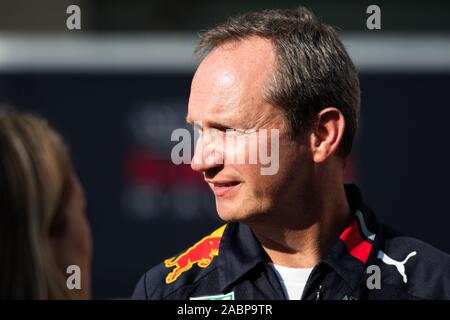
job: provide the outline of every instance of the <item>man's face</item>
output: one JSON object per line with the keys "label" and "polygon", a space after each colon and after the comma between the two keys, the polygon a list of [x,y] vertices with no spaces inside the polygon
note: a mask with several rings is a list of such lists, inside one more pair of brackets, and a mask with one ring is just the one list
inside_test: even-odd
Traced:
{"label": "man's face", "polygon": [[[188,111],[188,121],[200,127],[202,132],[197,143],[192,163],[193,170],[200,171],[215,194],[216,206],[220,217],[226,221],[251,221],[272,214],[281,210],[291,210],[298,206],[299,194],[304,187],[310,168],[309,161],[305,161],[307,154],[305,144],[299,140],[291,141],[288,137],[283,112],[264,100],[264,91],[273,73],[275,58],[273,47],[269,41],[261,38],[254,37],[242,41],[223,45],[215,49],[203,60],[196,73],[192,82]],[[279,138],[276,146],[271,144],[271,136],[267,135],[267,151],[274,147],[279,147],[279,160],[277,173],[270,175],[261,175],[261,168],[266,166],[261,164],[258,157],[258,163],[254,164],[249,163],[250,137],[261,137],[259,129],[279,129]],[[230,132],[235,141],[234,147],[220,148],[216,141],[231,129],[238,130]],[[245,163],[235,163],[240,156],[246,159]]]}

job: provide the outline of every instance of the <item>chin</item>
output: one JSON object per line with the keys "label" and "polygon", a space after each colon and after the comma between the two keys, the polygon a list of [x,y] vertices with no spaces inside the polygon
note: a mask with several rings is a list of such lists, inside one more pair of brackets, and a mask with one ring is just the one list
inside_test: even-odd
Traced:
{"label": "chin", "polygon": [[218,209],[217,211],[220,219],[224,221],[225,222],[233,222],[240,221],[242,220],[239,213],[232,211],[231,212],[228,210],[220,210]]}
{"label": "chin", "polygon": [[226,222],[241,222],[246,223],[255,220],[259,215],[258,213],[245,209],[242,205],[238,205],[234,204],[230,206],[226,206],[221,204],[216,203],[216,208],[220,219]]}

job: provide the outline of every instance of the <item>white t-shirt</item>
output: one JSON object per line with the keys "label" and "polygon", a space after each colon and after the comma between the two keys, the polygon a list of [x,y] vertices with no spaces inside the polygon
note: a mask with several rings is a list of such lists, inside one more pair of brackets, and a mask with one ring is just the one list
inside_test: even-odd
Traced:
{"label": "white t-shirt", "polygon": [[313,268],[293,268],[272,264],[270,264],[273,268],[278,277],[283,288],[289,300],[301,300],[302,295],[307,281],[311,272],[312,272]]}

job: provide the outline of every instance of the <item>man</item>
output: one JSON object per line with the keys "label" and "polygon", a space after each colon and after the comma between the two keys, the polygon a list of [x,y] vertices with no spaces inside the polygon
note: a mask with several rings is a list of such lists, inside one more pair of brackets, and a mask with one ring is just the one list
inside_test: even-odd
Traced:
{"label": "man", "polygon": [[[403,236],[378,222],[372,212],[364,203],[357,186],[343,184],[343,172],[357,127],[360,91],[357,71],[333,28],[320,22],[310,11],[301,7],[294,10],[272,10],[245,14],[234,18],[202,35],[197,49],[204,57],[192,81],[187,120],[201,129],[191,168],[202,173],[215,195],[218,214],[227,224],[207,236],[179,255],[166,260],[146,273],[137,285],[133,298],[142,299],[433,299],[450,298],[450,256],[418,240]],[[214,136],[223,137],[225,132],[241,136],[253,135],[262,129],[278,131],[276,147],[279,152],[279,161],[276,174],[261,174],[262,163],[236,163],[234,155],[241,153],[247,161],[249,139],[240,147],[222,149],[212,142]]]}

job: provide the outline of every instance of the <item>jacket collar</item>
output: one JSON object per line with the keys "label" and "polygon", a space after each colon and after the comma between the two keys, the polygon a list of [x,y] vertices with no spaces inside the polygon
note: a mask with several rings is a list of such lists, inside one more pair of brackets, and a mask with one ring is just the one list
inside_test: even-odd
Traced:
{"label": "jacket collar", "polygon": [[378,251],[379,241],[379,224],[373,212],[365,205],[360,191],[356,185],[346,185],[345,188],[347,198],[354,216],[350,223],[341,234],[339,238],[331,248],[326,256],[322,261],[331,267],[348,285],[353,291],[357,288],[363,279],[364,274],[367,266],[374,263]]}
{"label": "jacket collar", "polygon": [[[355,290],[361,281],[367,265],[376,258],[377,237],[378,223],[374,215],[368,207],[364,204],[361,193],[356,185],[345,185],[346,195],[354,216],[350,223],[322,261],[312,272],[319,272],[324,269],[317,267],[323,264],[327,265],[346,282],[351,289]],[[242,223],[234,222],[228,224],[221,241],[218,259],[219,279],[221,290],[224,292],[240,279],[244,277],[256,267],[267,262],[267,255],[254,235],[250,227]]]}
{"label": "jacket collar", "polygon": [[217,258],[219,273],[219,279],[221,291],[225,293],[230,286],[266,260],[266,255],[260,244],[254,235],[249,226],[242,223],[233,222],[228,224],[221,241],[219,252],[219,256]]}

